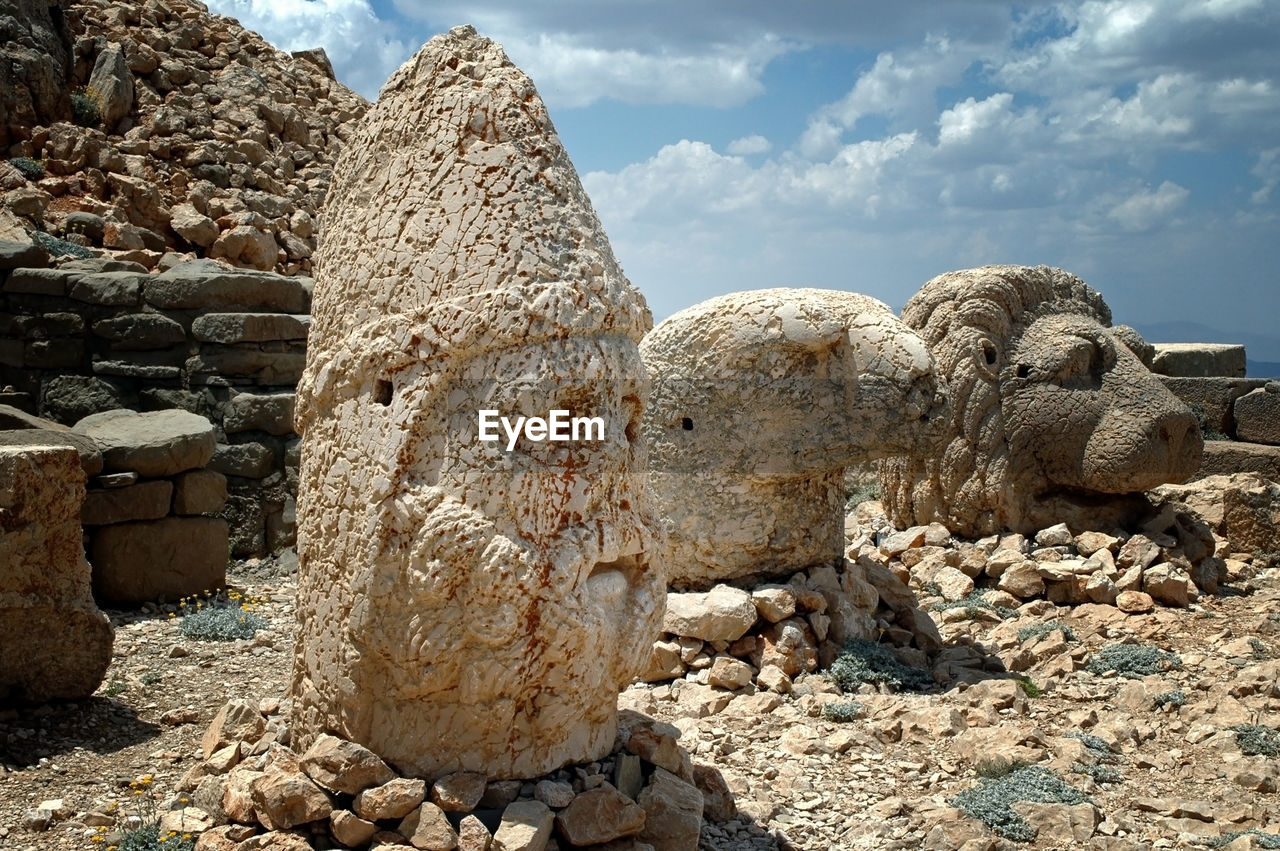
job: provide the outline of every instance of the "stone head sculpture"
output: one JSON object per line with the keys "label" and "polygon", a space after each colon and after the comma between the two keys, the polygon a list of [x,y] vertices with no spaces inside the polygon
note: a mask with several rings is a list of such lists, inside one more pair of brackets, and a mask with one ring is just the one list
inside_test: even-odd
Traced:
{"label": "stone head sculpture", "polygon": [[1144,342],[1132,328],[1110,328],[1110,311],[1100,295],[1077,277],[1050,267],[989,266],[944,274],[928,282],[906,305],[901,318],[927,341],[951,390],[953,409],[948,442],[940,454],[903,456],[882,465],[885,508],[898,526],[939,520],[955,532],[975,537],[1003,530],[1033,532],[1057,522],[1108,529],[1143,509],[1142,491],[1163,483],[1185,481],[1199,466],[1203,442],[1194,416],[1148,370],[1130,347],[1141,351]]}
{"label": "stone head sculpture", "polygon": [[[494,44],[467,27],[433,39],[391,78],[335,168],[319,253],[307,366],[299,390],[298,417],[303,443],[299,490],[299,637],[292,693],[298,742],[328,731],[365,745],[406,774],[430,778],[463,768],[496,777],[528,777],[607,754],[616,733],[616,694],[642,669],[661,622],[666,582],[651,560],[655,525],[644,479],[639,422],[648,387],[637,344],[652,322],[643,299],[625,279],[531,82]],[[562,440],[546,422],[558,410],[566,419]],[[541,419],[543,428],[510,428],[520,417]],[[590,424],[572,435],[567,422]]]}
{"label": "stone head sculpture", "polygon": [[940,435],[945,407],[927,347],[880,302],[858,294],[824,290],[783,288],[735,293],[711,299],[672,315],[646,336],[640,349],[653,383],[652,401],[643,418],[643,434],[649,448],[650,480],[666,532],[665,563],[672,586],[702,588],[722,581],[784,574],[839,558],[843,550],[844,468],[892,452],[919,450]]}

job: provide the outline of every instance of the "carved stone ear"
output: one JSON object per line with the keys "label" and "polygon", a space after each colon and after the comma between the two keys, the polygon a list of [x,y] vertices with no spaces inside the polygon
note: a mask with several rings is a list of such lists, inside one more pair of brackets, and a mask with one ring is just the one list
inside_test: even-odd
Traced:
{"label": "carved stone ear", "polygon": [[1118,325],[1111,328],[1111,333],[1136,355],[1141,362],[1149,369],[1154,365],[1155,347],[1151,344],[1135,329],[1127,325]]}
{"label": "carved stone ear", "polygon": [[1001,356],[999,348],[994,341],[984,336],[979,338],[974,342],[973,355],[975,367],[980,375],[989,380],[994,381],[998,377],[1001,366]]}

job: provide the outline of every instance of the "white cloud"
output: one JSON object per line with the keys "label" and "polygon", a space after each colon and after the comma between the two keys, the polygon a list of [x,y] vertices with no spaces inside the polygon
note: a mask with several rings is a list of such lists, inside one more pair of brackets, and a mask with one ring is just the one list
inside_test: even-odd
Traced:
{"label": "white cloud", "polygon": [[406,60],[417,46],[401,39],[391,25],[377,17],[367,0],[208,0],[209,11],[237,18],[244,27],[258,33],[279,49],[296,50],[324,47],[341,81],[372,100],[388,76]]}
{"label": "white cloud", "polygon": [[1269,203],[1272,193],[1280,184],[1280,147],[1265,150],[1260,153],[1255,165],[1250,172],[1261,180],[1261,186],[1250,195],[1252,203],[1259,205]]}
{"label": "white cloud", "polygon": [[759,155],[769,152],[772,146],[768,139],[758,134],[755,134],[733,140],[728,144],[727,149],[730,154],[741,156]]}
{"label": "white cloud", "polygon": [[860,75],[852,89],[840,100],[824,108],[814,117],[815,122],[833,124],[852,130],[861,118],[870,115],[887,116],[906,128],[931,124],[936,116],[935,92],[939,87],[958,83],[964,71],[982,55],[985,46],[969,43],[961,43],[946,37],[927,35],[921,45],[894,52],[886,51],[878,55],[872,68]]}
{"label": "white cloud", "polygon": [[1148,230],[1165,221],[1176,211],[1183,206],[1190,194],[1186,188],[1167,180],[1154,190],[1146,189],[1140,190],[1116,205],[1108,213],[1109,217],[1129,231],[1143,231]]}
{"label": "white cloud", "polygon": [[499,32],[489,34],[502,44],[509,56],[536,81],[545,98],[558,108],[584,107],[606,96],[632,103],[679,103],[721,108],[739,105],[764,91],[760,78],[766,64],[787,49],[777,39],[768,36],[747,44],[718,45],[698,54],[682,54],[665,51],[647,52],[631,48],[604,48],[567,33],[541,33],[535,38]]}

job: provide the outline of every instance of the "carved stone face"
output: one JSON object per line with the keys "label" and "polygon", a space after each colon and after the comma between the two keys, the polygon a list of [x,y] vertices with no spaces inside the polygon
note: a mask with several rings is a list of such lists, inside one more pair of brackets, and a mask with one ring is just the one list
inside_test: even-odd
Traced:
{"label": "carved stone face", "polygon": [[[617,694],[644,666],[662,611],[666,584],[651,563],[654,524],[643,488],[643,448],[638,439],[640,403],[647,388],[635,344],[624,338],[564,340],[485,353],[471,360],[425,405],[421,393],[438,374],[423,366],[401,369],[390,378],[389,414],[412,432],[399,455],[401,468],[386,500],[366,506],[381,542],[368,563],[368,593],[355,601],[349,633],[361,661],[348,673],[363,689],[376,694],[365,743],[402,770],[428,777],[459,769],[482,770],[493,776],[530,776],[610,747]],[[496,443],[478,440],[477,412],[494,408],[514,422],[517,415],[545,417],[555,408],[604,420],[603,441],[533,442],[522,435],[509,452],[505,432]]]}
{"label": "carved stone face", "polygon": [[1010,346],[1000,371],[1001,407],[1009,443],[1012,477],[1022,492],[1032,496],[1056,489],[1107,494],[1132,493],[1191,476],[1199,466],[1201,446],[1196,419],[1110,330],[1089,317],[1061,313],[1036,319]]}

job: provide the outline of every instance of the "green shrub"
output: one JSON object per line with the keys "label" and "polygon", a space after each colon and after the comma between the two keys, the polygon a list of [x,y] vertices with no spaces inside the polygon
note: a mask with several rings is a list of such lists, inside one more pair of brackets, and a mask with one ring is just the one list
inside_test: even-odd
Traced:
{"label": "green shrub", "polygon": [[1024,643],[1041,638],[1057,630],[1061,631],[1066,641],[1076,643],[1080,640],[1072,628],[1055,620],[1045,622],[1024,627],[1018,631],[1017,636],[1020,643]]}
{"label": "green shrub", "polygon": [[1269,851],[1273,849],[1280,849],[1280,834],[1272,834],[1264,833],[1255,828],[1243,831],[1234,831],[1211,840],[1208,847],[1219,848],[1228,845],[1243,836],[1251,836],[1258,847]]}
{"label": "green shrub", "polygon": [[1113,670],[1121,677],[1137,677],[1164,672],[1181,667],[1182,663],[1180,658],[1174,654],[1151,646],[1124,644],[1108,646],[1091,657],[1085,669],[1097,675]]}
{"label": "green shrub", "polygon": [[1203,406],[1194,403],[1189,406],[1199,425],[1204,440],[1231,440],[1230,436],[1219,431],[1215,426],[1211,426],[1208,421],[1208,415]]}
{"label": "green shrub", "polygon": [[239,592],[223,590],[219,592],[179,601],[183,615],[179,630],[186,636],[200,640],[233,641],[253,638],[257,631],[267,627],[267,622],[255,613],[262,601],[244,598]]}
{"label": "green shrub", "polygon": [[88,259],[93,257],[94,253],[86,248],[56,237],[42,231],[35,231],[34,236],[35,240],[53,257],[69,256],[78,259]]}
{"label": "green shrub", "polygon": [[926,670],[902,664],[883,646],[864,639],[855,639],[846,644],[844,651],[836,658],[826,674],[843,692],[852,692],[864,683],[883,684],[896,688],[919,690],[931,688],[936,685],[930,673]]}
{"label": "green shrub", "polygon": [[1074,773],[1082,774],[1091,777],[1098,783],[1115,783],[1122,782],[1123,776],[1114,766],[1106,764],[1085,765],[1077,762],[1072,764],[1070,770]]}
{"label": "green shrub", "polygon": [[935,604],[931,607],[933,611],[943,611],[955,609],[964,609],[968,611],[971,618],[977,616],[978,609],[993,612],[1001,619],[1007,619],[1016,615],[1017,611],[1011,608],[993,605],[984,598],[985,590],[976,589],[966,597],[953,601],[945,601]]}
{"label": "green shrub", "polygon": [[1236,733],[1237,743],[1243,753],[1250,756],[1256,755],[1275,756],[1280,755],[1280,732],[1274,729],[1252,724],[1241,724],[1231,727]]}
{"label": "green shrub", "polygon": [[985,778],[976,786],[964,791],[949,799],[949,804],[982,821],[997,834],[1014,841],[1031,841],[1035,834],[1030,825],[1010,806],[1014,803],[1024,801],[1032,802],[1077,804],[1089,802],[1089,798],[1083,793],[1067,784],[1046,768],[1036,765],[1029,765],[1016,768],[1003,777]]}
{"label": "green shrub", "polygon": [[856,487],[846,490],[846,511],[850,511],[863,502],[882,499],[882,494],[878,480],[869,480],[859,483]]}
{"label": "green shrub", "polygon": [[86,127],[94,127],[101,123],[100,96],[91,85],[71,92],[70,97],[71,111],[73,122],[79,126]]}
{"label": "green shrub", "polygon": [[18,171],[29,181],[34,182],[42,179],[45,175],[45,171],[42,165],[39,161],[26,157],[15,157],[9,160],[10,164]]}
{"label": "green shrub", "polygon": [[1105,761],[1113,761],[1115,756],[1107,742],[1100,737],[1079,731],[1074,731],[1066,734],[1065,738],[1071,738],[1082,742],[1093,755]]}
{"label": "green shrub", "polygon": [[855,701],[825,704],[822,708],[822,717],[826,720],[837,723],[846,723],[851,722],[864,715],[866,711],[865,705]]}
{"label": "green shrub", "polygon": [[1161,709],[1168,705],[1177,708],[1185,705],[1187,701],[1187,694],[1183,691],[1179,689],[1162,693],[1153,698],[1153,704],[1154,708]]}
{"label": "green shrub", "polygon": [[1005,777],[1022,768],[1026,767],[1030,764],[1022,760],[1012,760],[1001,757],[988,758],[977,762],[974,769],[978,777],[988,779],[997,779]]}
{"label": "green shrub", "polygon": [[151,823],[126,832],[119,843],[119,851],[193,851],[196,841],[191,835],[169,832],[162,838],[159,832],[159,823]]}
{"label": "green shrub", "polygon": [[1045,690],[1039,686],[1030,677],[1021,677],[1016,680],[1020,688],[1026,697],[1034,698],[1042,696]]}

